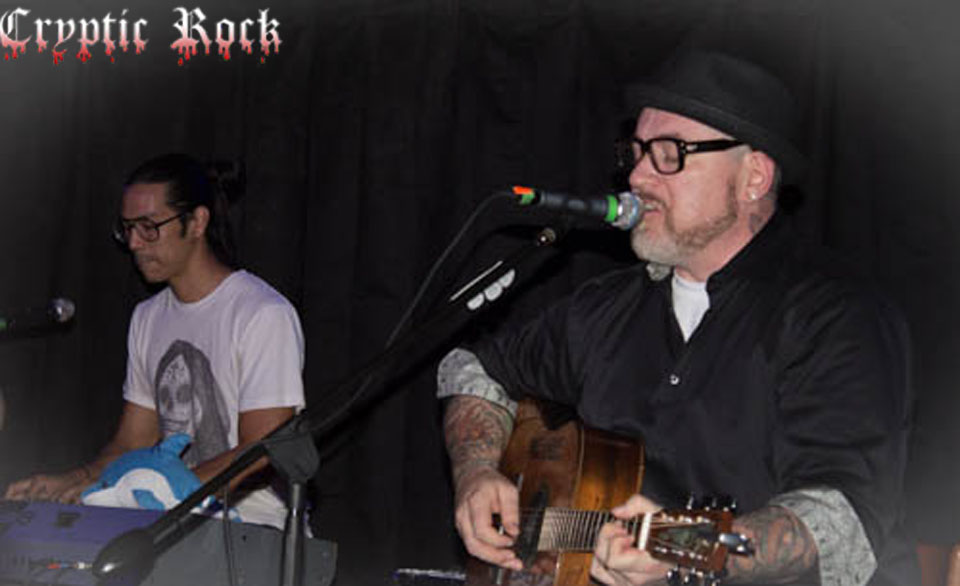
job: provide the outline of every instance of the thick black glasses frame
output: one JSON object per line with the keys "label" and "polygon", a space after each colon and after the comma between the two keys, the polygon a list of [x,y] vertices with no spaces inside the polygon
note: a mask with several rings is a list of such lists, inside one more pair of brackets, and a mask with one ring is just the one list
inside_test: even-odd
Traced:
{"label": "thick black glasses frame", "polygon": [[727,150],[745,144],[741,141],[732,139],[718,139],[699,141],[688,141],[671,137],[657,137],[645,141],[636,137],[630,137],[629,144],[633,153],[633,144],[639,148],[640,156],[634,156],[634,165],[638,164],[646,154],[653,152],[651,146],[657,142],[670,142],[676,146],[678,157],[676,169],[663,170],[657,156],[651,155],[653,165],[657,172],[664,175],[670,175],[678,173],[683,170],[686,155]]}

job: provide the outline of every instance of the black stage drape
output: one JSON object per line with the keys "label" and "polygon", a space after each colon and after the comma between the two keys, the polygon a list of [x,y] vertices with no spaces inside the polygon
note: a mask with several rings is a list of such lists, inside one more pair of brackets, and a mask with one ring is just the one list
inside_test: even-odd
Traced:
{"label": "black stage drape", "polygon": [[[123,178],[138,162],[159,152],[186,151],[203,158],[244,161],[248,190],[232,212],[242,264],[277,286],[300,310],[307,341],[307,401],[322,413],[344,401],[329,390],[379,351],[432,264],[469,215],[492,191],[517,182],[578,193],[597,193],[623,186],[610,145],[624,127],[618,92],[629,78],[645,73],[678,46],[705,45],[742,53],[779,72],[801,98],[811,170],[790,201],[803,231],[851,255],[889,290],[911,321],[918,423],[908,492],[912,524],[927,542],[958,541],[957,472],[950,456],[955,445],[960,345],[960,277],[957,273],[960,168],[957,161],[960,38],[952,30],[957,14],[944,2],[553,0],[490,2],[474,0],[337,0],[198,4],[210,20],[255,18],[264,7],[280,22],[281,48],[277,55],[199,56],[180,66],[170,44],[175,39],[173,1],[126,7],[100,0],[23,4],[33,18],[98,18],[127,9],[127,19],[147,18],[147,51],[117,55],[112,63],[99,44],[86,64],[76,59],[75,41],[60,65],[34,45],[16,59],[0,57],[0,308],[30,307],[58,295],[75,299],[78,314],[68,331],[0,340],[0,385],[8,407],[0,441],[0,483],[39,470],[60,470],[94,455],[112,433],[119,412],[128,319],[134,304],[149,293],[109,236]],[[388,385],[401,390],[327,443],[341,447],[324,462],[314,484],[316,532],[340,544],[339,584],[385,583],[395,567],[456,568],[463,562],[450,517],[450,490],[432,378],[441,348]],[[533,311],[592,275],[631,260],[625,234],[578,231],[512,304],[481,320],[480,330]],[[527,237],[527,229],[493,230],[524,218],[501,205],[483,216],[425,297],[434,305],[474,271]],[[3,1],[0,14],[22,5]]]}

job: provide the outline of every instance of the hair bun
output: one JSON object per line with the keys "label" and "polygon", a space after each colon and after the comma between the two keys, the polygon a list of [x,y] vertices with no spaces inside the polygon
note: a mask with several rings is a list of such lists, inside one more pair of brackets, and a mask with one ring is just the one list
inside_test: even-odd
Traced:
{"label": "hair bun", "polygon": [[233,204],[241,198],[245,192],[246,177],[244,161],[239,160],[218,160],[209,162],[206,167],[207,177],[211,184],[226,200],[229,204]]}

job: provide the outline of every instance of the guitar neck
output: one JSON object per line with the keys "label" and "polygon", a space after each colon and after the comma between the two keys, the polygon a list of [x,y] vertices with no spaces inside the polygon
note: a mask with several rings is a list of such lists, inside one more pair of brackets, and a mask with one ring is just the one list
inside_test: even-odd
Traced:
{"label": "guitar neck", "polygon": [[[549,507],[544,510],[537,551],[593,551],[597,536],[603,525],[616,519],[609,511],[581,510],[558,507]],[[632,534],[641,550],[646,544],[646,534],[643,529],[645,524],[648,528],[653,514],[648,514],[622,522],[625,528]]]}
{"label": "guitar neck", "polygon": [[[733,514],[728,510],[664,510],[619,521],[634,538],[636,548],[647,551],[654,558],[683,565],[701,572],[715,574],[722,571],[729,547],[736,553],[747,554],[752,553],[747,537],[731,532]],[[608,511],[582,510],[547,506],[542,511],[537,551],[574,552],[589,552],[594,550],[597,536],[603,525],[617,519]]]}

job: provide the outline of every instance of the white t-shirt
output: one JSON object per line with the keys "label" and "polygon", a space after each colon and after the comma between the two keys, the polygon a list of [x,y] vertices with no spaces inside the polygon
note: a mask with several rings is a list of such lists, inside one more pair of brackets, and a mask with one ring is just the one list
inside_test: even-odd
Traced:
{"label": "white t-shirt", "polygon": [[[125,400],[157,411],[162,436],[184,431],[193,438],[193,443],[184,454],[183,460],[191,466],[216,456],[238,445],[238,417],[240,413],[261,408],[286,407],[304,408],[304,394],[301,374],[304,360],[304,341],[298,316],[289,301],[258,277],[241,270],[231,274],[203,299],[192,303],[181,303],[169,287],[139,304],[134,310],[129,329],[127,374],[123,392]],[[287,508],[271,489],[265,488],[251,493],[238,502],[232,502],[243,521],[283,527]]]}
{"label": "white t-shirt", "polygon": [[673,310],[683,335],[684,341],[688,341],[699,324],[710,305],[709,296],[706,289],[706,282],[700,282],[688,280],[681,277],[674,271],[672,281],[672,292]]}

